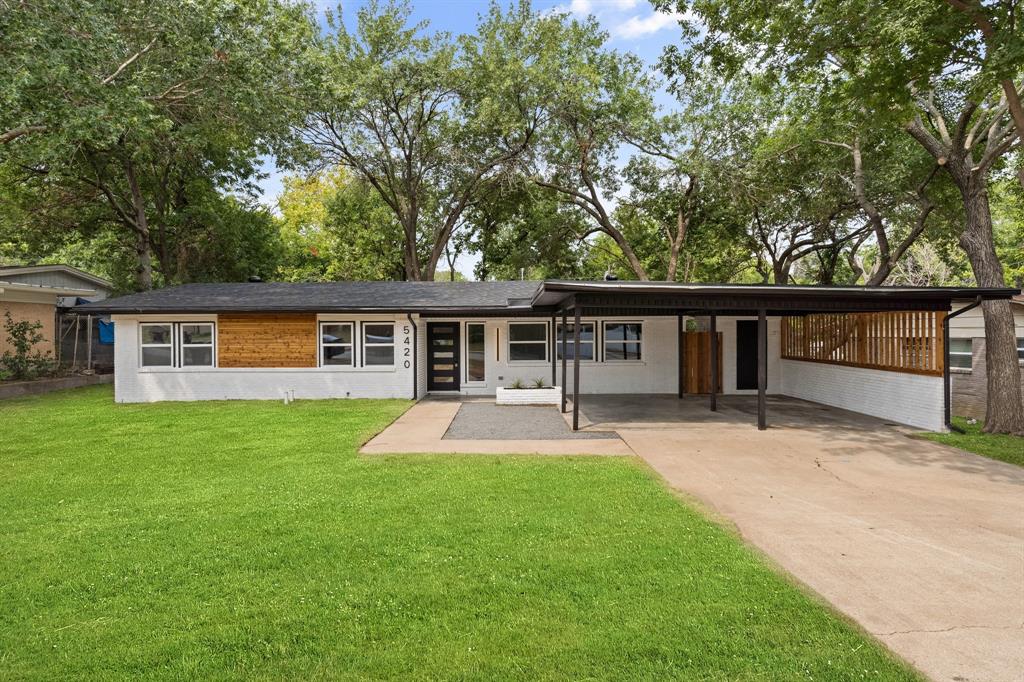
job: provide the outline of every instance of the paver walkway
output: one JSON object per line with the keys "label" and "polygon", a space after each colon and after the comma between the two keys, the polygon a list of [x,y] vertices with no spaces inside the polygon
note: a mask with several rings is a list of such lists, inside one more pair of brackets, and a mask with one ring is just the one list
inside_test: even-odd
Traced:
{"label": "paver walkway", "polygon": [[742,423],[617,430],[624,440],[674,487],[695,496],[734,524],[745,538],[923,672],[937,680],[1012,682],[1024,681],[1024,469],[910,437],[877,421],[873,429],[864,429],[860,420],[845,427],[832,421],[826,427],[774,428],[762,433]]}

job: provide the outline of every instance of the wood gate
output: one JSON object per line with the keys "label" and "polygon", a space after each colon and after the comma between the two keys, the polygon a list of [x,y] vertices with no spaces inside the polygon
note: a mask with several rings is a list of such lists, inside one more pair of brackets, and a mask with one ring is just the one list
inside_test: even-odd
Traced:
{"label": "wood gate", "polygon": [[[710,394],[712,382],[711,367],[711,333],[706,331],[685,332],[683,336],[684,348],[684,393],[689,394]],[[723,386],[722,363],[722,332],[717,332],[718,356],[718,393],[722,393]]]}

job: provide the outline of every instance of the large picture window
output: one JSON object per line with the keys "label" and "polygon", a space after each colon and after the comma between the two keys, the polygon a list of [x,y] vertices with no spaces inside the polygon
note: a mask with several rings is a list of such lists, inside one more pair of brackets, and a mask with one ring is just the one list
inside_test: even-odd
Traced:
{"label": "large picture window", "polygon": [[215,363],[215,325],[211,322],[181,322],[177,323],[140,323],[140,367],[213,367]]}
{"label": "large picture window", "polygon": [[466,381],[471,382],[485,382],[485,325],[481,323],[466,323]]}
{"label": "large picture window", "polygon": [[[595,351],[595,325],[591,322],[580,322],[580,360],[594,360],[596,356]],[[568,360],[572,360],[574,356],[574,323],[568,323],[563,330],[563,325],[559,322],[556,340],[556,348],[557,358],[561,361],[562,353],[563,332],[566,345],[565,355]]]}
{"label": "large picture window", "polygon": [[321,366],[353,366],[355,357],[354,350],[354,343],[353,322],[330,322],[320,324],[321,352]]}
{"label": "large picture window", "polygon": [[950,340],[949,356],[950,354],[950,368],[972,369],[972,339],[968,338],[954,338]]}
{"label": "large picture window", "polygon": [[609,361],[638,361],[642,359],[642,323],[604,322],[604,360]]}
{"label": "large picture window", "polygon": [[363,352],[364,366],[393,366],[395,357],[395,325],[391,323],[364,323],[362,327],[363,333]]}
{"label": "large picture window", "polygon": [[548,333],[549,325],[545,322],[517,322],[509,324],[509,361],[516,362],[546,361],[548,357]]}

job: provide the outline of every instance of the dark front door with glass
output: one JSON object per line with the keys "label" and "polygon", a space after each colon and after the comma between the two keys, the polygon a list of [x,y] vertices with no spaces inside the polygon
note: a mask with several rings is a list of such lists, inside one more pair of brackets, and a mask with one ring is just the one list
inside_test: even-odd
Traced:
{"label": "dark front door with glass", "polygon": [[450,391],[459,390],[460,386],[459,359],[459,324],[455,322],[448,323],[434,322],[427,324],[427,338],[428,390],[435,391]]}

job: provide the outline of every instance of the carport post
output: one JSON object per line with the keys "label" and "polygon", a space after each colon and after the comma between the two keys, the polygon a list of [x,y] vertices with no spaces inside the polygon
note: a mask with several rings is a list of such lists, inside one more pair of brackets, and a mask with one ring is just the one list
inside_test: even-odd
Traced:
{"label": "carport post", "polygon": [[684,317],[682,313],[678,313],[677,318],[678,370],[678,397],[682,398],[684,394]]}
{"label": "carport post", "polygon": [[561,374],[561,413],[566,413],[567,395],[567,354],[565,329],[567,328],[567,311],[563,307],[562,314],[562,326],[563,332],[561,340],[562,361]]}
{"label": "carport post", "polygon": [[578,305],[574,305],[574,360],[573,364],[574,380],[573,403],[573,421],[572,425],[573,431],[578,431],[579,425],[579,394],[580,372],[580,309]]}
{"label": "carport post", "polygon": [[551,349],[551,383],[552,387],[557,386],[557,354],[556,350],[557,340],[557,329],[556,316],[552,313],[551,322],[551,332],[552,336]]}
{"label": "carport post", "polygon": [[710,407],[710,411],[717,411],[718,374],[719,360],[719,352],[717,336],[717,317],[715,311],[710,311],[710,329],[711,373],[711,384]]}
{"label": "carport post", "polygon": [[766,418],[767,350],[767,320],[766,309],[762,308],[758,312],[757,341],[757,364],[758,400],[758,429],[763,430],[767,429]]}

